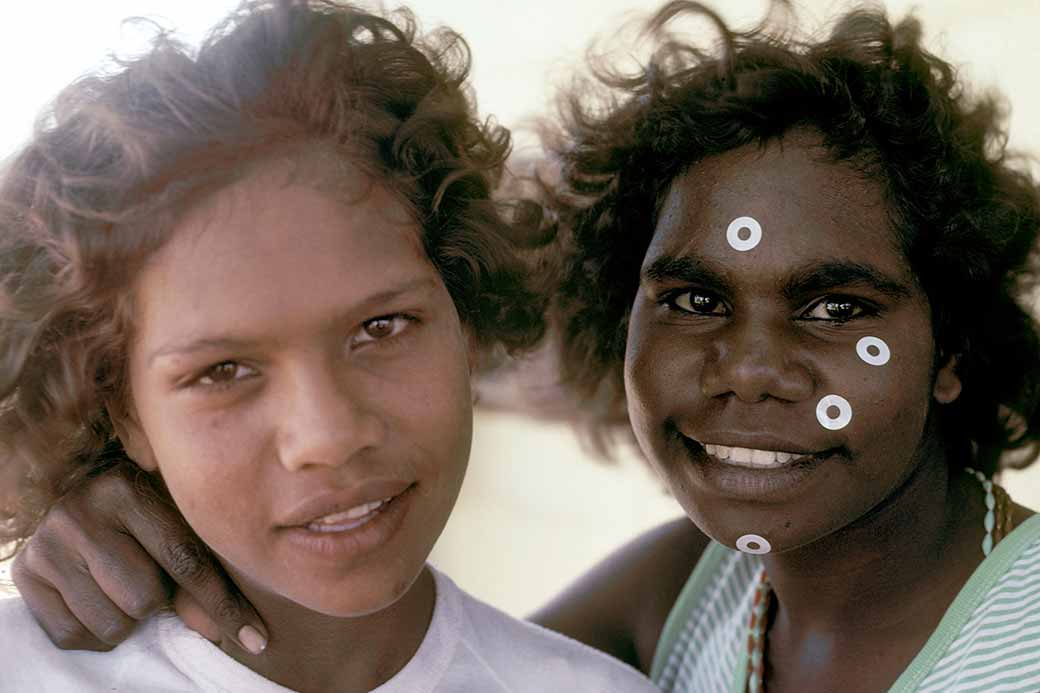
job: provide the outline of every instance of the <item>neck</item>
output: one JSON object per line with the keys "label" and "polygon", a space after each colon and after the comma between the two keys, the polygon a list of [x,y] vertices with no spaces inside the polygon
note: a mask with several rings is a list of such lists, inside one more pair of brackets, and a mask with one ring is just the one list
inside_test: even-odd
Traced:
{"label": "neck", "polygon": [[901,486],[875,509],[853,524],[800,549],[765,558],[765,566],[779,605],[771,635],[790,638],[789,642],[828,642],[828,649],[875,638],[893,637],[915,639],[914,635],[930,633],[981,559],[983,496],[976,480],[961,472],[950,470],[944,454],[926,455]]}
{"label": "neck", "polygon": [[344,618],[321,614],[238,580],[239,588],[256,608],[268,628],[270,636],[267,648],[260,656],[255,656],[226,640],[221,648],[236,660],[270,680],[297,691],[316,692],[324,691],[365,692],[375,689],[398,673],[416,653],[430,624],[435,600],[434,576],[425,568],[417,580],[398,601],[386,609],[362,617]]}

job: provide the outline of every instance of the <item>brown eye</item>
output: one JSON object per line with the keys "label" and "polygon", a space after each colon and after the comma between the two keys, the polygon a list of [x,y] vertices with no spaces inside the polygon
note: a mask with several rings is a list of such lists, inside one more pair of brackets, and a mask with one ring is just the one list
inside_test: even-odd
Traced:
{"label": "brown eye", "polygon": [[826,305],[826,310],[829,316],[834,319],[847,319],[854,316],[856,307],[850,302],[828,302]]}
{"label": "brown eye", "polygon": [[807,310],[803,317],[807,319],[837,322],[843,322],[860,317],[866,313],[864,306],[858,301],[845,298],[827,298],[817,302]]}
{"label": "brown eye", "polygon": [[252,370],[242,364],[232,361],[226,361],[214,365],[209,368],[199,377],[197,382],[202,385],[212,386],[215,385],[225,385],[248,376],[252,373]]}
{"label": "brown eye", "polygon": [[414,319],[402,314],[396,314],[387,316],[381,316],[364,322],[358,332],[352,340],[354,346],[383,341],[396,336],[405,330]]}
{"label": "brown eye", "polygon": [[382,339],[393,334],[394,324],[392,318],[378,318],[364,324],[363,329],[367,336],[375,340]]}
{"label": "brown eye", "polygon": [[690,291],[686,291],[675,296],[671,302],[674,307],[684,312],[705,315],[718,315],[724,312],[720,301],[715,297],[706,293]]}

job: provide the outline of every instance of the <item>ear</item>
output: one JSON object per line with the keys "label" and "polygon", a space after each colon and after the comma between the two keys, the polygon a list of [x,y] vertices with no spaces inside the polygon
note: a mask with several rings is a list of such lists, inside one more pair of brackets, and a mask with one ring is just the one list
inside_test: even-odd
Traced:
{"label": "ear", "polygon": [[152,472],[157,471],[158,467],[156,459],[147,437],[138,421],[136,413],[131,405],[125,413],[116,416],[116,410],[110,407],[109,412],[116,434],[129,458],[145,471]]}
{"label": "ear", "polygon": [[933,398],[941,404],[949,404],[956,400],[962,391],[962,382],[956,371],[959,358],[955,355],[948,357],[936,375],[933,387]]}
{"label": "ear", "polygon": [[464,327],[464,337],[466,342],[467,352],[467,358],[471,379],[480,367],[483,354],[479,342],[471,328]]}

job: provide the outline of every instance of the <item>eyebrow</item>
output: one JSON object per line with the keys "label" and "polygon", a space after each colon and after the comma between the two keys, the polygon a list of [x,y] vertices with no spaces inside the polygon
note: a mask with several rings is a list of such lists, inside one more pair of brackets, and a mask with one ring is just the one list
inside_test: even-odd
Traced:
{"label": "eyebrow", "polygon": [[[826,260],[812,263],[798,269],[781,281],[780,291],[786,299],[793,301],[806,295],[818,293],[844,286],[865,286],[895,300],[906,299],[912,295],[912,288],[904,282],[892,279],[870,264],[846,260]],[[649,265],[643,272],[644,279],[657,283],[696,283],[706,287],[726,291],[732,291],[732,282],[728,280],[723,270],[714,263],[690,256],[662,256]]]}
{"label": "eyebrow", "polygon": [[647,268],[643,272],[644,281],[648,280],[655,283],[696,283],[723,290],[728,290],[732,287],[723,272],[712,263],[690,256],[662,256],[656,260]]}
{"label": "eyebrow", "polygon": [[812,264],[796,271],[781,283],[781,293],[790,300],[844,286],[864,286],[895,300],[906,299],[912,295],[912,288],[905,283],[893,279],[871,265],[847,260],[829,260]]}
{"label": "eyebrow", "polygon": [[[150,366],[158,359],[175,355],[184,356],[199,352],[221,350],[238,350],[254,345],[256,341],[233,336],[225,336],[218,335],[186,339],[167,344],[157,348],[146,358],[146,363]],[[401,297],[435,285],[437,281],[428,277],[422,277],[401,284],[392,288],[369,295],[344,312],[344,315],[352,315],[366,311],[369,307],[391,302]],[[339,322],[343,316],[339,316],[330,322]]]}

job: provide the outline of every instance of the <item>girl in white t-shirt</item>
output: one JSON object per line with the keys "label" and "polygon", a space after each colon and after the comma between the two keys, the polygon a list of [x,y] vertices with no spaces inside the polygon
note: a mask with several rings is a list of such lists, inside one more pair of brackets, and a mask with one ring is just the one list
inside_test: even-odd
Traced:
{"label": "girl in white t-shirt", "polygon": [[[18,599],[1,605],[3,690],[643,691],[652,689],[634,670],[574,642],[512,619],[468,597],[425,564],[458,495],[469,453],[472,421],[471,373],[486,349],[530,347],[541,334],[544,301],[508,224],[489,197],[509,146],[507,132],[477,122],[462,86],[468,57],[458,36],[421,41],[406,16],[399,22],[321,1],[248,5],[226,20],[194,54],[162,34],[148,53],[70,85],[4,174],[0,196],[0,437],[3,442],[0,542],[24,541],[52,502],[126,453],[143,481],[158,480],[154,503],[172,502],[257,609],[269,633],[244,627],[235,641],[213,646],[168,617],[153,617],[113,654],[57,650]],[[100,596],[94,609],[135,609]]]}

